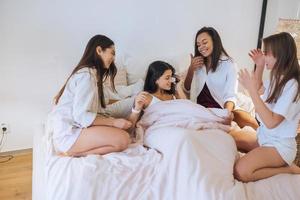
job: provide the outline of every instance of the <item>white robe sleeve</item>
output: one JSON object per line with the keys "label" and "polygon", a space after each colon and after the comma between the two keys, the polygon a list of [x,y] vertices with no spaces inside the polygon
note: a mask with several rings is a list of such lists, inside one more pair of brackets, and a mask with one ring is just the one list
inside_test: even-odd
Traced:
{"label": "white robe sleeve", "polygon": [[224,86],[224,94],[223,99],[224,103],[230,101],[234,103],[236,106],[237,98],[236,96],[237,92],[238,83],[237,74],[237,66],[233,63],[229,62],[227,67],[228,67],[227,73],[226,76],[226,80]]}
{"label": "white robe sleeve", "polygon": [[78,124],[83,128],[85,128],[91,125],[95,119],[97,114],[98,101],[98,94],[96,82],[95,78],[92,76],[90,72],[83,72],[79,73],[76,73],[74,76],[75,82],[74,99],[72,112],[74,120],[74,121]]}

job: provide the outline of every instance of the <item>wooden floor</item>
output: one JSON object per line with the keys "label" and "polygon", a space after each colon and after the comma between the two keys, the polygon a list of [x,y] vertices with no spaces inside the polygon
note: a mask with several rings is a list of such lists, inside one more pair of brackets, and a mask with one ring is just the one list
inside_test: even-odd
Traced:
{"label": "wooden floor", "polygon": [[[0,199],[3,200],[27,200],[32,199],[32,152],[27,152],[25,153],[21,153],[17,154],[9,161],[4,163],[0,163]],[[0,158],[0,162],[4,161],[6,159]]]}

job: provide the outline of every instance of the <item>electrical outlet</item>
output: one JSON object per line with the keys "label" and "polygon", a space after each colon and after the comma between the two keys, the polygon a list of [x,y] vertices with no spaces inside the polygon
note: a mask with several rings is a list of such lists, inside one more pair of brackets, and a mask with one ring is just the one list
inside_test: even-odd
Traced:
{"label": "electrical outlet", "polygon": [[9,133],[10,132],[9,127],[10,126],[6,123],[1,123],[0,127],[0,131],[5,134]]}

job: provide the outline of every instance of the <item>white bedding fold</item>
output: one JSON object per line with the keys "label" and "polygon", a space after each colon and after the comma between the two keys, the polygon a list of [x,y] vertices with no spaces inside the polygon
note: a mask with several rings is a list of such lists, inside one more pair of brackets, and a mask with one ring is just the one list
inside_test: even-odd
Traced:
{"label": "white bedding fold", "polygon": [[178,100],[162,101],[154,104],[147,108],[139,122],[137,124],[136,133],[137,137],[137,141],[143,140],[143,136],[149,132],[159,128],[166,127],[178,127],[195,130],[211,129],[215,129],[217,128],[226,131],[230,130],[230,126],[222,124],[228,117],[229,112],[225,109],[209,108],[209,109],[202,106],[194,103],[189,100],[179,99]]}
{"label": "white bedding fold", "polygon": [[79,158],[59,157],[51,155],[47,161],[47,183],[46,187],[47,199],[56,200],[103,200],[129,200],[133,199],[166,200],[179,200],[183,199],[196,200],[200,199],[209,200],[245,200],[268,199],[288,199],[295,200],[300,198],[300,175],[293,175],[283,174],[252,183],[245,184],[235,180],[233,176],[233,165],[238,155],[235,143],[231,136],[219,128],[225,126],[219,123],[225,118],[227,113],[221,110],[207,110],[183,100],[176,100],[155,104],[147,110],[139,124],[141,134],[146,133],[143,141],[147,148],[140,144],[136,144],[122,152],[108,154],[104,156],[90,156]]}

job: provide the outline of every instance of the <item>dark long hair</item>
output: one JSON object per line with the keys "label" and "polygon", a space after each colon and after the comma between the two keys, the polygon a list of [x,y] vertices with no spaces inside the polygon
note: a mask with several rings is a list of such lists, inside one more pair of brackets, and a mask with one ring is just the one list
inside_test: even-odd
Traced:
{"label": "dark long hair", "polygon": [[100,56],[97,54],[96,49],[99,45],[103,51],[108,48],[109,48],[114,45],[113,41],[107,37],[103,35],[96,35],[90,39],[86,47],[83,55],[79,62],[68,78],[66,82],[57,95],[56,94],[55,100],[55,104],[58,104],[60,98],[63,93],[67,83],[70,78],[78,71],[83,68],[88,67],[86,68],[96,69],[97,75],[97,80],[98,93],[101,105],[101,106],[105,108],[105,105],[103,89],[103,80],[105,80],[108,76],[112,77],[111,80],[111,84],[113,89],[115,90],[114,82],[114,78],[117,72],[117,69],[113,61],[107,70],[106,68],[105,68],[102,60]]}
{"label": "dark long hair", "polygon": [[285,85],[289,80],[294,79],[298,82],[298,88],[297,95],[295,96],[293,102],[300,98],[300,69],[299,64],[297,58],[297,50],[296,45],[294,40],[290,34],[285,32],[282,32],[277,34],[272,35],[263,39],[264,51],[267,52],[271,52],[273,56],[277,59],[271,71],[270,76],[271,81],[270,84],[270,92],[266,102],[270,103],[274,102],[275,103],[280,96],[283,90]]}
{"label": "dark long hair", "polygon": [[[172,76],[176,75],[175,74],[175,69],[169,64],[165,62],[161,61],[154,61],[149,65],[145,80],[144,89],[144,91],[151,93],[155,93],[158,89],[156,82],[164,73],[167,70],[171,70],[172,72]],[[175,83],[172,83],[171,85],[171,89],[169,90],[164,91],[169,94],[175,95]]]}
{"label": "dark long hair", "polygon": [[[212,39],[213,50],[211,56],[211,63],[210,67],[212,70],[212,72],[215,72],[218,66],[222,53],[228,57],[230,59],[231,59],[229,55],[227,53],[222,44],[221,38],[220,37],[218,33],[214,28],[210,27],[202,27],[197,33],[195,38],[195,42],[194,46],[195,50],[194,52],[194,56],[201,56],[203,55],[199,52],[197,44],[197,37],[202,33],[207,33]],[[204,61],[207,66],[207,58],[204,58]]]}

